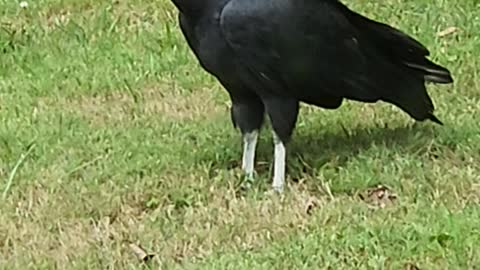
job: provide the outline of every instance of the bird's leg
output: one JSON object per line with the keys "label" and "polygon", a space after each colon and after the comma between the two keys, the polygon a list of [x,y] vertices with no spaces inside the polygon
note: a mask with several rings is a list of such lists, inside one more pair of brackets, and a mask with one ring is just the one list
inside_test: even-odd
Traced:
{"label": "bird's leg", "polygon": [[250,132],[243,134],[243,148],[242,169],[244,170],[245,174],[248,179],[253,179],[254,169],[255,155],[256,147],[258,136],[258,130],[255,130]]}
{"label": "bird's leg", "polygon": [[275,191],[279,192],[283,192],[285,182],[286,160],[286,148],[284,144],[275,132],[271,132],[273,133],[274,147],[274,167],[273,182],[272,186]]}
{"label": "bird's leg", "polygon": [[[243,141],[243,146],[242,169],[246,175],[243,184],[244,188],[249,188],[254,176],[254,171],[255,153],[259,131],[262,126],[264,118],[264,105],[261,99],[251,92],[239,91],[231,93],[232,97],[231,117],[234,127],[239,128],[241,132]],[[237,93],[243,93],[240,95]]]}
{"label": "bird's leg", "polygon": [[298,100],[281,97],[271,97],[265,100],[266,109],[272,125],[274,145],[274,162],[273,181],[272,185],[274,191],[281,192],[283,191],[285,184],[286,160],[286,145],[290,139],[296,123],[299,110],[299,104]]}

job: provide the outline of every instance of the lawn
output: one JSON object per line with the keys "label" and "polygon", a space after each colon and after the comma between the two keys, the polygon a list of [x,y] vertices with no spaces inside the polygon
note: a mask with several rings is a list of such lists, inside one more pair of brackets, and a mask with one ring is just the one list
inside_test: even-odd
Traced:
{"label": "lawn", "polygon": [[[216,81],[200,68],[181,35],[176,20],[176,12],[168,0],[146,1],[43,0],[29,1],[25,9],[17,1],[0,0],[0,269],[268,269],[480,269],[480,54],[480,2],[473,0],[348,0],[347,5],[373,18],[391,24],[416,37],[431,50],[431,58],[451,69],[455,85],[429,86],[438,117],[446,124],[415,123],[402,111],[384,103],[366,105],[348,101],[338,110],[330,111],[304,106],[289,151],[287,190],[282,196],[269,193],[271,178],[272,139],[267,129],[262,132],[256,168],[259,175],[251,190],[241,192],[241,139],[230,123],[229,98]],[[133,245],[153,255],[143,263],[134,252]],[[457,30],[444,36],[437,33],[454,26]]]}

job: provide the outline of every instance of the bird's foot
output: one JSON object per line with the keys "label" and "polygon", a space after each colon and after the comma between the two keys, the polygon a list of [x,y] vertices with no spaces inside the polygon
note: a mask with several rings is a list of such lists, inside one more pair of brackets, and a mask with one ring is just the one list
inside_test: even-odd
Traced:
{"label": "bird's foot", "polygon": [[284,191],[284,187],[283,183],[282,185],[274,185],[276,184],[272,185],[272,188],[273,192],[280,194],[282,194]]}
{"label": "bird's foot", "polygon": [[273,193],[274,192],[280,194],[282,194],[284,190],[284,186],[272,186]]}
{"label": "bird's foot", "polygon": [[283,193],[285,185],[285,177],[284,166],[276,166],[275,169],[275,171],[272,183],[272,189],[277,193]]}
{"label": "bird's foot", "polygon": [[269,189],[264,192],[264,195],[268,197],[275,197],[280,196],[281,198],[284,194],[284,186],[273,186],[272,184],[272,188]]}
{"label": "bird's foot", "polygon": [[244,190],[248,190],[252,187],[255,180],[254,174],[253,173],[249,173],[244,176],[241,185],[241,189]]}

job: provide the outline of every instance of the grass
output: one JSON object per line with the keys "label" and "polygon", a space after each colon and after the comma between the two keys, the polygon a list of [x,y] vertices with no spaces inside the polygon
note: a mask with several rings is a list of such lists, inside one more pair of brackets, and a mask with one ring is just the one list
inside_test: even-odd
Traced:
{"label": "grass", "polygon": [[[289,188],[283,196],[269,196],[272,142],[268,132],[263,132],[258,152],[258,180],[250,191],[239,195],[241,140],[229,121],[227,94],[214,79],[202,71],[186,45],[176,23],[176,13],[168,0],[146,1],[38,0],[22,10],[17,1],[0,0],[0,190],[4,195],[0,207],[0,268],[5,269],[176,269],[478,269],[480,254],[479,206],[480,198],[480,73],[479,2],[472,0],[425,0],[347,1],[349,6],[373,18],[392,24],[413,35],[429,47],[434,60],[450,68],[456,81],[453,86],[428,86],[439,115],[446,125],[441,127],[429,123],[415,124],[403,113],[387,104],[365,105],[349,101],[336,111],[326,111],[304,106],[289,153]],[[376,185],[388,186],[398,199],[383,208],[372,208],[358,196]],[[140,263],[128,246],[133,242],[156,256],[146,265]],[[439,38],[435,33],[451,26],[458,27],[458,32]],[[316,203],[311,212],[305,210],[312,200]]]}

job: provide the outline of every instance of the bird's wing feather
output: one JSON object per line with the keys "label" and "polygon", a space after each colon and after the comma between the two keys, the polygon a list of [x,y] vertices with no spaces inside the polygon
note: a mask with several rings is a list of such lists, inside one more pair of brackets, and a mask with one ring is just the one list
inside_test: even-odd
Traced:
{"label": "bird's wing feather", "polygon": [[300,97],[305,97],[324,94],[330,96],[343,96],[356,99],[375,99],[379,97],[378,89],[383,87],[385,79],[370,80],[378,68],[382,70],[383,61],[375,59],[375,54],[370,54],[371,48],[369,42],[338,8],[336,1],[290,0],[232,0],[223,10],[220,20],[222,31],[226,40],[249,73],[247,80],[278,94]]}
{"label": "bird's wing feather", "polygon": [[238,74],[253,89],[261,89],[267,93],[292,97],[315,104],[326,98],[344,98],[368,102],[383,100],[397,105],[417,120],[433,119],[433,105],[424,85],[426,79],[438,82],[447,82],[451,80],[449,72],[435,66],[423,57],[429,53],[421,44],[397,30],[384,25],[374,23],[351,11],[337,0],[231,0],[224,8],[220,16],[220,26],[225,39],[235,54],[235,61],[239,61],[245,71]]}

